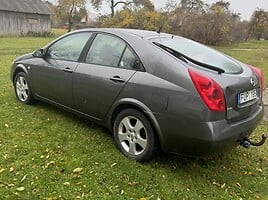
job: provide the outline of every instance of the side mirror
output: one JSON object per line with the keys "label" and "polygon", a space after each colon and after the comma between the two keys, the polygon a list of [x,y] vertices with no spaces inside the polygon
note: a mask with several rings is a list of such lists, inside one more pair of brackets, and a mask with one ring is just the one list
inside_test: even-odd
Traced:
{"label": "side mirror", "polygon": [[42,58],[44,57],[44,50],[43,49],[39,49],[33,52],[35,53],[31,54],[35,57]]}

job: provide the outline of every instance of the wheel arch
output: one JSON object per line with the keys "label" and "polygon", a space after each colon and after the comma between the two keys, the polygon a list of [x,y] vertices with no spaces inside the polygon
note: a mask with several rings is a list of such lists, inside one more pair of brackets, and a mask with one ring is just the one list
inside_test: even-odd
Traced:
{"label": "wheel arch", "polygon": [[109,115],[108,122],[108,126],[109,130],[113,131],[113,127],[115,120],[116,116],[123,110],[125,109],[132,108],[142,112],[149,121],[152,126],[153,129],[156,134],[156,138],[161,148],[162,140],[163,142],[162,136],[163,138],[162,133],[158,122],[152,111],[143,103],[136,99],[128,98],[124,98],[115,103],[112,107],[110,111],[108,117]]}
{"label": "wheel arch", "polygon": [[28,71],[26,67],[26,66],[23,65],[23,64],[19,64],[14,68],[11,79],[13,84],[14,84],[14,80],[17,74],[21,72],[24,72],[28,77]]}

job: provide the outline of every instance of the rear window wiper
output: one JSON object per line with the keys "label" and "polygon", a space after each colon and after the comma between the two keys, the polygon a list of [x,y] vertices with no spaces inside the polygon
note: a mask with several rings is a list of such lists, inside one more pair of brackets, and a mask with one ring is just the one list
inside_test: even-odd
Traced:
{"label": "rear window wiper", "polygon": [[212,70],[216,71],[220,74],[225,72],[226,71],[222,69],[218,67],[217,67],[204,63],[197,61],[171,48],[164,45],[160,44],[156,42],[153,42],[153,43],[176,57],[181,60],[187,63],[189,62],[187,61],[189,61],[195,64]]}
{"label": "rear window wiper", "polygon": [[180,53],[176,51],[171,48],[165,46],[161,44],[154,42],[152,43],[158,46],[168,52],[176,57],[181,60],[185,62],[185,63],[189,63],[188,62],[183,54]]}

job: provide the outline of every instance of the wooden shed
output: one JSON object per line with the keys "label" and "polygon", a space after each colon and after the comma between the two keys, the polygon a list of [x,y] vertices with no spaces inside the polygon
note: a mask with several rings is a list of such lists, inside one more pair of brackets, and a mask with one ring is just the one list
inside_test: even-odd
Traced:
{"label": "wooden shed", "polygon": [[50,18],[50,13],[45,3],[40,0],[0,0],[0,35],[15,35],[38,34],[44,34],[51,31]]}

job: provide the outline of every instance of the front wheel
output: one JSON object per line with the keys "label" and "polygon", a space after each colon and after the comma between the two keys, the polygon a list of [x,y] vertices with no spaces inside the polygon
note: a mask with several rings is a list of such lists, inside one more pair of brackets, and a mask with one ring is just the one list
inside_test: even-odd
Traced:
{"label": "front wheel", "polygon": [[14,82],[14,86],[17,99],[21,102],[27,104],[32,104],[34,101],[34,97],[33,99],[32,93],[29,86],[29,82],[26,74],[24,73],[26,72],[19,72],[15,77]]}
{"label": "front wheel", "polygon": [[147,118],[141,112],[134,109],[126,109],[119,113],[117,117],[114,124],[114,138],[117,145],[120,151],[126,156],[139,162],[143,162],[147,161],[152,158],[155,151],[156,146],[156,142],[153,130],[151,125]]}

